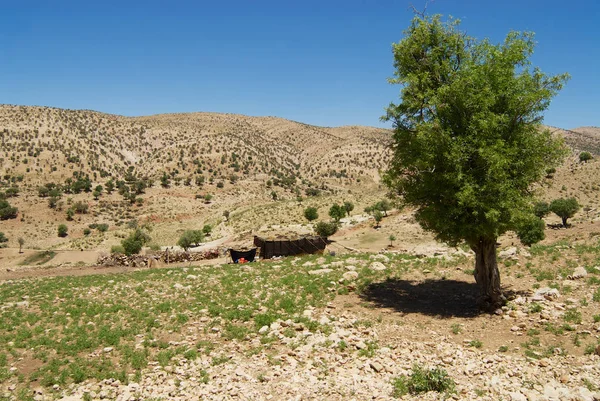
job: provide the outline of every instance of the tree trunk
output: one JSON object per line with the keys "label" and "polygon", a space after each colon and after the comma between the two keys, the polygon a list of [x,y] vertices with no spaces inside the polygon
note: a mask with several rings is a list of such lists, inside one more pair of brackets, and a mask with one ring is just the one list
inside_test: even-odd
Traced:
{"label": "tree trunk", "polygon": [[568,217],[563,217],[561,218],[562,220],[562,224],[564,228],[567,228],[567,221]]}
{"label": "tree trunk", "polygon": [[500,277],[497,263],[496,246],[496,238],[479,238],[477,242],[470,245],[475,253],[476,261],[474,276],[477,283],[480,287],[481,295],[480,301],[483,306],[491,310],[495,310],[503,304],[505,300],[500,287]]}

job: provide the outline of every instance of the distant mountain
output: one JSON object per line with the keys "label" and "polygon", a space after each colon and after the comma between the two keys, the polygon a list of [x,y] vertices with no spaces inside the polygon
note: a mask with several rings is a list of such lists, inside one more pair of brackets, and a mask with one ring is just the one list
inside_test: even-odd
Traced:
{"label": "distant mountain", "polygon": [[552,132],[556,132],[564,137],[566,143],[577,152],[586,151],[600,156],[600,127],[580,127],[569,130],[552,127],[548,127]]}

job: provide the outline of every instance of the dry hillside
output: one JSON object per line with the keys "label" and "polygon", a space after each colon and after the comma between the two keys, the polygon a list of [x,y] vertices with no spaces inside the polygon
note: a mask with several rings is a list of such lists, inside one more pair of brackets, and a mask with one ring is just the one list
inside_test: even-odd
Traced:
{"label": "dry hillside", "polygon": [[[9,246],[15,246],[19,235],[26,239],[27,247],[86,249],[106,249],[119,242],[129,228],[126,223],[135,220],[152,224],[155,229],[151,236],[159,246],[173,245],[183,230],[210,224],[215,228],[215,238],[241,232],[290,224],[306,223],[301,211],[307,206],[319,206],[322,219],[327,218],[327,209],[333,201],[351,198],[361,210],[371,200],[373,189],[379,194],[379,171],[387,164],[390,135],[389,130],[367,127],[317,127],[273,117],[251,117],[229,114],[204,113],[172,114],[133,118],[86,111],[5,105],[0,107],[0,182],[3,192],[14,186],[19,192],[8,201],[20,210],[18,218],[3,221],[2,231],[10,238]],[[108,235],[95,233],[85,235],[90,224],[109,224]],[[88,209],[66,221],[68,210],[82,203]],[[63,238],[57,237],[57,226],[62,223],[68,224],[68,236]],[[60,196],[53,201],[51,189],[60,188]],[[231,213],[231,224],[222,217],[225,210]],[[98,186],[103,187],[98,197],[93,192]]]}
{"label": "dry hillside", "polygon": [[284,180],[288,186],[297,186],[303,180],[322,184],[326,179],[333,178],[356,180],[362,176],[376,177],[377,170],[385,165],[387,154],[385,150],[389,140],[389,131],[367,127],[326,128],[307,125],[273,117],[251,117],[229,114],[203,113],[171,114],[132,118],[89,111],[56,109],[44,107],[0,106],[1,169],[5,174],[24,175],[28,182],[62,181],[74,171],[81,171],[99,182],[110,176],[117,179],[126,177],[128,172],[156,180],[165,172],[177,180],[194,179],[201,175],[207,181],[235,181],[264,174],[267,178]]}

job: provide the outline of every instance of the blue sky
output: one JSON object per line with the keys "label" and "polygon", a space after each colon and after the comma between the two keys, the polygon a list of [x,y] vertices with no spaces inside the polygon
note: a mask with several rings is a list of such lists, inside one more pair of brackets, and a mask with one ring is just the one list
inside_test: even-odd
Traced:
{"label": "blue sky", "polygon": [[[0,1],[0,103],[50,106],[75,109],[89,109],[131,116],[173,112],[209,111],[276,116],[317,125],[385,125],[378,120],[388,102],[398,100],[399,87],[389,85],[385,79],[393,74],[391,43],[400,40],[412,16],[408,1],[377,0],[229,1],[40,1]],[[472,36],[499,41],[511,30],[534,30],[538,44],[532,62],[550,74],[569,72],[573,77],[547,110],[545,124],[567,128],[600,124],[600,0],[573,0],[569,2],[554,0],[437,0],[428,6],[428,13],[449,14],[462,20],[462,28]],[[413,0],[417,7],[425,2]]]}

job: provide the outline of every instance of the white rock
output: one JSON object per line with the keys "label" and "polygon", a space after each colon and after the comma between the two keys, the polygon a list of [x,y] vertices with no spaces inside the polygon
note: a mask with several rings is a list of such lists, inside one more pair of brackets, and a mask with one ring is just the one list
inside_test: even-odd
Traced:
{"label": "white rock", "polygon": [[580,266],[576,268],[571,276],[568,277],[572,279],[577,279],[586,277],[588,274],[586,270],[583,266]]}
{"label": "white rock", "polygon": [[518,392],[509,392],[509,396],[510,396],[512,401],[527,401],[527,397],[524,395]]}
{"label": "white rock", "polygon": [[372,270],[377,271],[381,271],[386,270],[386,266],[382,263],[380,262],[374,262],[368,267]]}
{"label": "white rock", "polygon": [[513,259],[517,258],[517,248],[515,247],[510,247],[498,253],[498,258],[501,259]]}
{"label": "white rock", "polygon": [[349,271],[345,273],[342,276],[344,280],[351,281],[356,280],[359,276],[359,274],[355,271]]}
{"label": "white rock", "polygon": [[332,269],[317,269],[319,270],[314,270],[308,271],[308,274],[313,275],[324,275],[329,273],[333,271]]}

